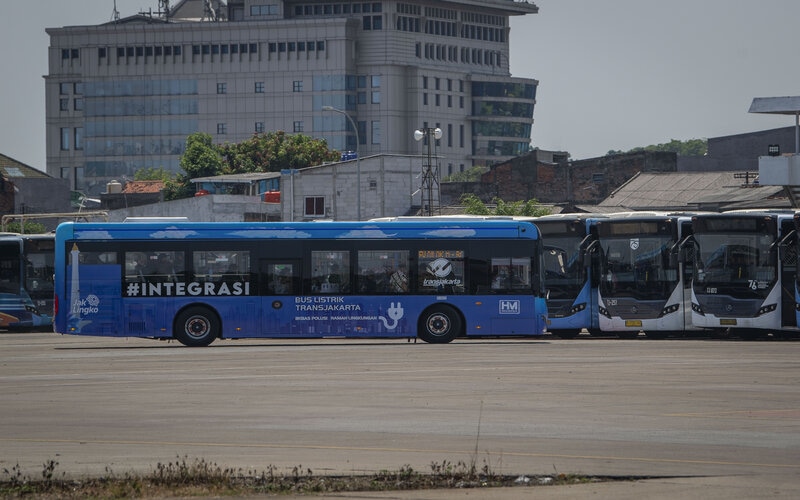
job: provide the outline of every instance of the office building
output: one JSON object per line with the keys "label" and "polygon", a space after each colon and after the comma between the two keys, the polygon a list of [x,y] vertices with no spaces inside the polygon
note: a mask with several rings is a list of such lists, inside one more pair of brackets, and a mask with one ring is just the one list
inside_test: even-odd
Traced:
{"label": "office building", "polygon": [[48,74],[46,80],[47,173],[58,178],[68,178],[72,188],[90,194],[105,193],[107,181],[130,179],[139,168],[162,168],[178,173],[187,135],[197,131],[209,133],[216,143],[239,142],[255,134],[278,130],[326,139],[331,148],[367,154],[424,155],[430,135],[418,142],[414,137],[415,129],[440,128],[443,136],[434,145],[440,176],[509,159],[529,150],[537,81],[509,75],[509,18],[538,12],[535,3],[515,0],[380,1],[308,0],[186,0],[175,2],[159,0],[157,9],[125,17],[116,16],[104,24],[46,29],[50,38]]}

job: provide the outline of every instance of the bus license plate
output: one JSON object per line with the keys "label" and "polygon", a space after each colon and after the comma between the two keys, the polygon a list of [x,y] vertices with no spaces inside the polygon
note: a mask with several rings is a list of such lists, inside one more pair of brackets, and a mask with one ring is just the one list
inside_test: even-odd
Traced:
{"label": "bus license plate", "polygon": [[737,320],[735,319],[720,319],[720,325],[723,326],[733,326],[737,325]]}
{"label": "bus license plate", "polygon": [[625,322],[625,326],[628,327],[641,327],[642,325],[642,321],[640,320],[626,320]]}

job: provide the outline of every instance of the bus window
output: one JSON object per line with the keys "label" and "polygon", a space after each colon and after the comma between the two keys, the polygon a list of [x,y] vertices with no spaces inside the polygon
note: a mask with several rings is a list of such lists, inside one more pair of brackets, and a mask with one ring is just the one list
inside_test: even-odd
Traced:
{"label": "bus window", "polygon": [[497,258],[492,258],[492,264],[491,268],[492,276],[492,283],[491,287],[494,291],[517,290],[530,290],[531,286],[531,265],[530,258],[522,258],[501,257]]}
{"label": "bus window", "polygon": [[464,273],[464,250],[419,250],[418,255],[418,292],[435,294],[440,293],[461,294],[465,292]]}
{"label": "bus window", "polygon": [[192,253],[193,268],[196,281],[201,282],[245,282],[249,281],[250,257],[250,251],[196,251]]}
{"label": "bus window", "polygon": [[358,263],[357,286],[358,293],[369,294],[376,293],[380,294],[387,293],[408,293],[408,263],[410,252],[406,250],[390,251],[380,250],[378,251],[359,251],[357,255]]}
{"label": "bus window", "polygon": [[299,293],[299,275],[301,267],[298,263],[276,262],[268,262],[261,265],[262,273],[262,279],[265,279],[266,287],[266,293],[270,295],[293,295]]}
{"label": "bus window", "polygon": [[331,294],[348,293],[349,289],[350,265],[350,255],[348,251],[311,251],[311,261],[312,277],[311,289],[313,293]]}

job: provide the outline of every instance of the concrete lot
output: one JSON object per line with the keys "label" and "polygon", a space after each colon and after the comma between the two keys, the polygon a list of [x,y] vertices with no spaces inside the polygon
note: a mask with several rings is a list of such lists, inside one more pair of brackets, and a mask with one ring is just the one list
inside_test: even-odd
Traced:
{"label": "concrete lot", "polygon": [[432,463],[473,463],[501,474],[537,475],[563,473],[660,478],[632,483],[545,488],[514,488],[506,491],[404,492],[384,496],[352,494],[335,498],[528,498],[569,498],[592,496],[624,498],[800,498],[800,342],[749,342],[694,340],[542,339],[464,340],[445,345],[372,340],[262,341],[220,341],[207,348],[194,349],[152,340],[58,336],[51,333],[17,334],[0,333],[0,470],[16,466],[38,478],[46,461],[58,461],[56,472],[77,475],[152,471],[156,464],[199,458],[225,466],[261,471],[272,465],[287,473],[299,465],[317,475],[397,470],[405,466],[427,473]]}

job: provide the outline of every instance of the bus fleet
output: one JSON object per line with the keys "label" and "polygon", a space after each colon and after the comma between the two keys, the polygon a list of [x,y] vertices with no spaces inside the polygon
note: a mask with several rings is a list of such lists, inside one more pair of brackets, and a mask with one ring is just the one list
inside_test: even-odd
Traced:
{"label": "bus fleet", "polygon": [[657,338],[694,335],[748,338],[798,336],[798,233],[800,214],[779,210],[749,210],[717,213],[632,212],[609,214],[561,214],[535,218],[493,217],[393,218],[363,222],[242,223],[195,223],[180,221],[145,221],[138,223],[67,223],[59,225],[55,235],[54,331],[64,334],[174,339],[188,346],[205,346],[219,338],[418,338],[430,343],[445,343],[461,337],[553,335],[570,339],[583,332],[604,336]]}

